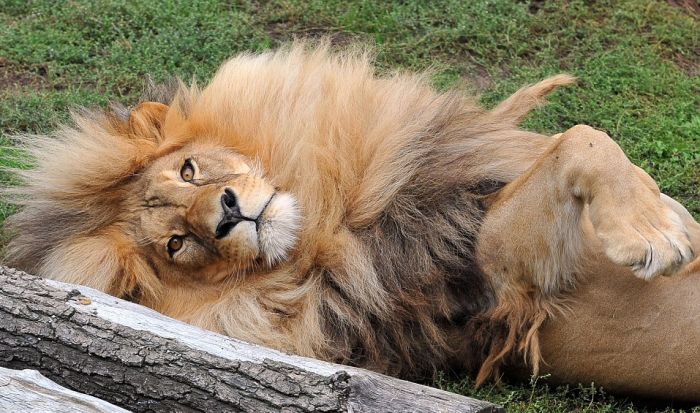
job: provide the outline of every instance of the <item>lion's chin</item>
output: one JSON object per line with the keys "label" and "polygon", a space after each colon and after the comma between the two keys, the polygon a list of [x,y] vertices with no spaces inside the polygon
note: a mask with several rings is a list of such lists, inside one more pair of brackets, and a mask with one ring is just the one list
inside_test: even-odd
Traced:
{"label": "lion's chin", "polygon": [[285,193],[277,193],[272,199],[262,215],[260,222],[258,233],[258,240],[260,251],[260,255],[270,267],[286,259],[289,252],[295,245],[299,228],[300,215],[296,200],[292,195]]}

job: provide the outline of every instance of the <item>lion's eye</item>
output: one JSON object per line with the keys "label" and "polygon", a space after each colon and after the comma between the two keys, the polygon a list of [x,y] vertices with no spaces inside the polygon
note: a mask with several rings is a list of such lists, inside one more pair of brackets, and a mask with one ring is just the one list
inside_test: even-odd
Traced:
{"label": "lion's eye", "polygon": [[176,252],[180,250],[184,244],[183,239],[181,236],[175,235],[170,238],[167,245],[168,252],[171,256]]}
{"label": "lion's eye", "polygon": [[193,180],[195,172],[194,167],[190,159],[187,159],[183,165],[180,171],[181,178],[186,182],[190,182]]}

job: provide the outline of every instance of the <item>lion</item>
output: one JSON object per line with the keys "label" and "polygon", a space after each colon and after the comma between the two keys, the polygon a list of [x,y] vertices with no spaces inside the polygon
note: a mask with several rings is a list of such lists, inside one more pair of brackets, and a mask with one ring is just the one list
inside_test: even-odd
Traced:
{"label": "lion", "polygon": [[[73,123],[52,135],[29,138],[36,168],[21,173],[25,183],[14,191],[22,209],[6,221],[10,237],[5,259],[8,264],[42,276],[91,287],[212,331],[295,354],[353,365],[412,380],[428,379],[441,369],[473,374],[478,384],[509,371],[549,372],[564,382],[594,380],[612,389],[646,395],[695,399],[700,392],[697,321],[687,321],[689,314],[700,314],[691,291],[700,292],[694,250],[700,249],[700,226],[681,205],[661,193],[651,177],[630,162],[616,143],[605,133],[581,124],[553,137],[518,129],[522,119],[557,87],[572,84],[574,77],[559,74],[521,89],[489,111],[457,89],[440,93],[431,88],[429,73],[375,74],[371,53],[359,47],[333,51],[327,43],[311,44],[299,41],[278,50],[257,54],[241,54],[224,63],[206,87],[153,88],[151,96],[129,110],[116,104],[103,111],[82,110],[73,114]],[[674,323],[693,330],[670,337]],[[601,355],[600,342],[620,351]],[[696,275],[657,278],[682,272]]]}

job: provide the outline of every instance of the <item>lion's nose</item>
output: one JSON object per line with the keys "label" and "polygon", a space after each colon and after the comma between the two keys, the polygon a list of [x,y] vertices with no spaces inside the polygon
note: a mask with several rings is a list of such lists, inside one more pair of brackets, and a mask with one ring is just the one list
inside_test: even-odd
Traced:
{"label": "lion's nose", "polygon": [[231,189],[226,188],[221,196],[221,204],[223,212],[222,217],[215,230],[215,236],[217,240],[227,236],[234,227],[240,222],[248,219],[242,216],[240,210],[235,194]]}

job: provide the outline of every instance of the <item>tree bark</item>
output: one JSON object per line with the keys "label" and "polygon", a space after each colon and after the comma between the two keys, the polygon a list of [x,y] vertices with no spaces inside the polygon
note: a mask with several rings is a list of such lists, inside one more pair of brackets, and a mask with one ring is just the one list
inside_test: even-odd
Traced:
{"label": "tree bark", "polygon": [[0,366],[15,369],[35,369],[60,385],[134,411],[160,411],[347,412],[426,412],[496,412],[504,410],[489,403],[400,380],[364,370],[286,354],[219,335],[169,318],[144,307],[115,298],[89,288],[46,280],[4,267],[0,267]]}

